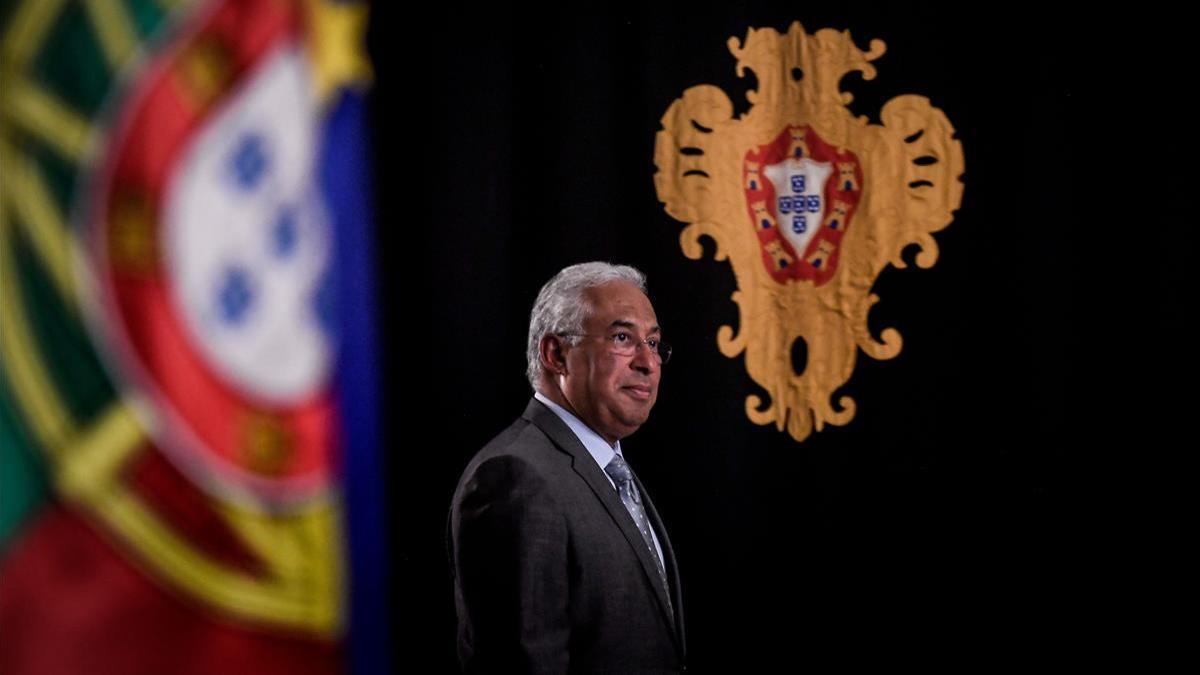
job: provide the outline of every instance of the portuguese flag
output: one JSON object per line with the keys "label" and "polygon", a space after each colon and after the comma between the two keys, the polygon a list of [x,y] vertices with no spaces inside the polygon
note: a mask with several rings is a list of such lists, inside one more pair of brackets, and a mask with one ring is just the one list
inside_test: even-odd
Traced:
{"label": "portuguese flag", "polygon": [[191,3],[155,0],[4,0],[0,2],[0,478],[0,673],[324,673],[385,670],[377,400],[367,128],[363,98],[371,70],[362,52],[367,13],[360,3],[325,0],[219,0]]}

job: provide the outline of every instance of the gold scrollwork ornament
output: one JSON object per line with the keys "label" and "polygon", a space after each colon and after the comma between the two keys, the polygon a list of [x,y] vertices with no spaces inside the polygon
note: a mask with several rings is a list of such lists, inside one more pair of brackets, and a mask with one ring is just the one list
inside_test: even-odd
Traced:
{"label": "gold scrollwork ornament", "polygon": [[[736,119],[727,94],[711,84],[691,87],[665,111],[655,143],[656,190],[669,216],[688,224],[679,235],[682,251],[689,259],[701,258],[701,236],[716,242],[715,260],[730,260],[739,289],[731,296],[739,309],[739,330],[722,325],[717,332],[717,347],[729,359],[744,353],[747,372],[766,392],[765,400],[752,393],[745,400],[746,415],[757,425],[773,423],[800,442],[825,424],[846,425],[853,417],[857,406],[851,397],[842,395],[834,406],[831,395],[853,375],[858,349],[879,361],[897,356],[903,344],[898,330],[888,327],[876,339],[867,328],[868,311],[880,299],[869,291],[885,266],[906,267],[900,251],[913,243],[920,248],[915,260],[920,268],[930,268],[939,254],[932,234],[948,226],[962,199],[963,151],[945,114],[920,95],[901,95],[884,104],[878,125],[848,111],[852,95],[839,89],[843,76],[857,70],[868,81],[877,75],[872,63],[886,52],[883,41],[872,40],[868,51],[859,50],[848,32],[822,29],[810,35],[795,21],[783,36],[773,29],[750,29],[744,41],[728,40],[740,77],[749,69],[756,74],[759,87],[746,93],[751,109]],[[809,357],[799,373],[791,362],[795,340],[804,339]]]}

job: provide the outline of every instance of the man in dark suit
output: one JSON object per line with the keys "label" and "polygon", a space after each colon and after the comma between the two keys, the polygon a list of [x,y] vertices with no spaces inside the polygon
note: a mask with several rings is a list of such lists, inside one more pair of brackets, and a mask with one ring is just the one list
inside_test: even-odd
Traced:
{"label": "man in dark suit", "polygon": [[623,458],[619,441],[644,424],[655,402],[662,366],[671,356],[645,291],[644,275],[630,267],[587,262],[564,269],[543,287],[531,312],[527,374],[536,392],[521,418],[484,447],[468,464],[456,490],[450,516],[450,543],[458,618],[458,655],[466,673],[665,673],[685,670],[685,639],[679,581],[673,552],[658,513]]}

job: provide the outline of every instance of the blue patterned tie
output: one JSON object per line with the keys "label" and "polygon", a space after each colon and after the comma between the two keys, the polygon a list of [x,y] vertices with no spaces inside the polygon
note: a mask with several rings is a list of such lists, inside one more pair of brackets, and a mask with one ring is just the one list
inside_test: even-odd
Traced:
{"label": "blue patterned tie", "polygon": [[662,561],[656,550],[648,519],[642,506],[640,497],[631,470],[620,454],[616,454],[605,468],[605,472],[610,476],[616,485],[621,500],[639,530],[652,558],[655,562],[660,580],[666,593],[668,610],[673,614],[669,597],[670,593]]}

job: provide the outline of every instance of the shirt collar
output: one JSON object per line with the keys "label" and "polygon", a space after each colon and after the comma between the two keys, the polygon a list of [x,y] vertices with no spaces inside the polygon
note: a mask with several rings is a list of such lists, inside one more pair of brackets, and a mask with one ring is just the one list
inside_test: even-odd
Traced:
{"label": "shirt collar", "polygon": [[602,470],[610,463],[614,455],[621,454],[620,440],[617,441],[615,448],[611,446],[600,436],[572,413],[554,402],[540,392],[535,391],[534,397],[553,411],[568,426],[599,465]]}

